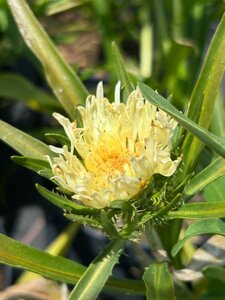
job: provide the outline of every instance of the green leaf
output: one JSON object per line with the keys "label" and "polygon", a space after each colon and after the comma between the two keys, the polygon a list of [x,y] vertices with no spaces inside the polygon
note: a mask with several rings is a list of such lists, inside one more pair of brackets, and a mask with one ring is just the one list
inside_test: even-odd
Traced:
{"label": "green leaf", "polygon": [[17,100],[24,102],[31,108],[35,110],[54,112],[60,108],[58,103],[55,98],[51,96],[46,92],[35,86],[29,81],[25,78],[19,75],[12,74],[8,73],[3,73],[5,74],[0,74],[0,97]]}
{"label": "green leaf", "polygon": [[[207,53],[200,73],[193,91],[191,97],[188,110],[187,115],[190,119],[194,121],[200,126],[207,129],[210,124],[214,109],[215,103],[223,76],[225,67],[225,14],[224,14],[220,23],[218,26],[216,31],[211,42]],[[189,171],[189,168],[192,169],[203,147],[202,143],[198,139],[194,138],[188,134],[184,140],[182,152],[184,153],[184,157],[183,161],[185,169],[185,173]]]}
{"label": "green leaf", "polygon": [[91,1],[89,0],[81,0],[77,1],[71,0],[65,0],[63,1],[47,1],[45,5],[46,5],[46,15],[52,15],[57,14],[76,7],[84,4],[87,2]]}
{"label": "green leaf", "polygon": [[[26,269],[33,272],[37,273],[50,279],[68,283],[71,284],[75,284],[79,279],[82,275],[86,269],[83,265],[68,259],[59,256],[55,256],[27,245],[25,245],[2,234],[0,234],[0,262],[14,267]],[[106,284],[106,288],[115,292],[137,294],[144,294],[145,292],[144,284],[140,281],[130,280],[112,277],[111,277]]]}
{"label": "green leaf", "polygon": [[185,230],[184,238],[179,241],[173,248],[171,254],[172,252],[172,256],[175,256],[180,250],[183,246],[186,241],[195,236],[203,234],[216,234],[225,236],[225,223],[219,219],[213,218],[205,220],[201,220],[194,223],[190,225],[186,231]]}
{"label": "green leaf", "polygon": [[89,225],[96,228],[101,229],[102,229],[102,226],[100,221],[95,218],[94,218],[87,216],[70,213],[64,213],[64,216],[71,221],[84,225]]}
{"label": "green leaf", "polygon": [[[68,251],[74,239],[74,238],[80,227],[79,224],[70,223],[50,244],[45,251],[53,255],[57,255],[64,256]],[[40,276],[35,273],[28,271],[26,271],[21,274],[17,280],[17,283],[26,282],[30,281],[32,278],[36,278]]]}
{"label": "green leaf", "polygon": [[141,75],[145,78],[149,78],[152,74],[153,62],[153,25],[151,21],[151,17],[149,13],[149,11],[151,8],[151,4],[146,2],[141,5],[140,10],[140,16],[141,26],[139,43],[140,51],[140,71]]}
{"label": "green leaf", "polygon": [[103,228],[107,235],[111,238],[118,238],[119,236],[117,231],[111,219],[107,213],[102,209],[101,212],[101,223],[103,227]]}
{"label": "green leaf", "polygon": [[120,256],[123,250],[124,240],[116,239],[111,241],[93,261],[89,266],[78,282],[74,289],[69,296],[69,300],[88,300],[92,299],[92,300],[96,299],[99,294],[103,288],[108,278],[111,274],[113,267],[117,263]]}
{"label": "green leaf", "polygon": [[39,193],[45,198],[57,206],[67,211],[71,211],[77,214],[82,215],[89,215],[96,214],[97,210],[78,204],[74,201],[70,200],[67,198],[49,190],[40,185],[36,184],[36,187]]}
{"label": "green leaf", "polygon": [[184,193],[186,195],[192,195],[200,191],[204,188],[209,184],[221,176],[225,173],[225,160],[220,157],[215,160],[208,166],[202,171],[195,176],[195,177],[191,179],[190,183],[186,186]]}
{"label": "green leaf", "polygon": [[216,266],[208,266],[204,268],[203,269],[202,271],[203,273],[206,277],[222,281],[224,284],[225,282],[225,268],[220,267]]}
{"label": "green leaf", "polygon": [[225,112],[225,108],[224,97],[223,93],[220,88],[218,95],[217,96],[217,97],[213,113],[212,122],[211,120],[210,128],[211,132],[212,132],[218,136],[225,138],[225,117],[224,119]]}
{"label": "green leaf", "polygon": [[42,170],[43,170],[47,169],[50,176],[47,176],[47,179],[50,179],[53,175],[50,169],[50,166],[48,162],[46,161],[35,159],[27,157],[21,156],[12,156],[11,158],[13,162],[14,162],[20,165],[38,173]]}
{"label": "green leaf", "polygon": [[225,158],[225,140],[215,135],[203,128],[199,126],[189,119],[179,111],[168,101],[152,89],[146,85],[142,83],[139,83],[139,87],[142,94],[149,102],[158,107],[169,114],[170,115],[179,123],[186,129],[190,131],[191,133],[197,137],[210,148]]}
{"label": "green leaf", "polygon": [[7,0],[8,4],[11,10],[23,38],[28,47],[29,47],[41,62],[45,70],[48,81],[58,99],[66,111],[73,120],[74,114],[75,106],[84,102],[88,94],[86,90],[78,77],[70,67],[66,63],[44,30],[42,26],[35,17],[28,5],[24,0],[16,1],[18,0]]}
{"label": "green leaf", "polygon": [[[223,73],[225,68],[225,14],[224,14],[211,42],[206,56],[199,76],[191,96],[190,102],[187,115],[192,120],[198,122],[199,125],[205,128],[209,126],[212,113],[218,91],[221,81],[223,77]],[[200,116],[196,113],[200,111]]]}
{"label": "green leaf", "polygon": [[69,138],[68,138],[65,136],[61,134],[53,133],[46,133],[45,136],[48,137],[55,139],[55,140],[63,146],[66,145],[69,147],[71,146],[71,142],[70,142]]}
{"label": "green leaf", "polygon": [[225,199],[225,175],[224,175],[219,178],[205,187],[203,193],[204,197],[207,202],[218,201],[224,201]]}
{"label": "green leaf", "polygon": [[143,277],[146,287],[146,291],[147,300],[176,300],[175,295],[172,277],[170,273],[169,274],[168,266],[166,262],[153,262],[146,268]]}
{"label": "green leaf", "polygon": [[80,264],[70,260],[52,255],[45,252],[23,244],[17,241],[5,236],[0,233],[0,261],[3,263],[8,264],[15,267],[24,268],[31,271],[42,275],[52,279],[73,283],[79,280],[86,268]]}
{"label": "green leaf", "polygon": [[[180,218],[184,219],[185,218],[189,219],[210,218],[221,218],[225,217],[225,201],[217,201],[216,202],[210,203],[200,202],[202,203],[191,203],[183,205],[179,210],[170,212],[169,213],[167,217],[170,219],[175,219]],[[224,200],[225,200],[225,196],[224,195]]]}
{"label": "green leaf", "polygon": [[116,72],[118,80],[120,80],[122,85],[122,88],[124,88],[123,94],[123,98],[124,102],[128,99],[128,97],[130,94],[134,89],[132,84],[129,78],[129,76],[124,66],[125,64],[118,48],[116,44],[113,41],[112,46],[112,52],[114,56],[115,61],[114,65],[115,65]]}
{"label": "green leaf", "polygon": [[53,154],[47,145],[24,132],[12,126],[1,120],[0,121],[0,139],[21,154],[27,157],[28,157],[40,160],[45,160],[44,156],[47,155],[52,156]]}

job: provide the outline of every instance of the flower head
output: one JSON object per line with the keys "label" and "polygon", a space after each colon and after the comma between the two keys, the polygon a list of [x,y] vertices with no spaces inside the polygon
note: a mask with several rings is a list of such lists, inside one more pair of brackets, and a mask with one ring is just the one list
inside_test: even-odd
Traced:
{"label": "flower head", "polygon": [[79,201],[85,205],[97,208],[107,207],[113,200],[127,200],[131,198],[136,194],[150,182],[153,175],[157,173],[166,176],[171,176],[175,171],[179,163],[180,159],[172,161],[170,155],[172,134],[177,124],[175,120],[161,110],[154,106],[144,99],[138,89],[134,90],[129,96],[126,104],[120,102],[120,83],[118,83],[115,89],[115,98],[113,103],[110,103],[108,99],[104,97],[102,83],[98,83],[96,96],[88,96],[86,103],[86,107],[77,107],[80,113],[83,121],[83,128],[78,128],[76,122],[71,122],[60,114],[54,112],[54,116],[63,127],[71,143],[70,150],[66,145],[62,148],[58,148],[51,146],[51,150],[59,155],[49,161],[51,165],[55,180],[59,185],[73,193],[72,198]]}

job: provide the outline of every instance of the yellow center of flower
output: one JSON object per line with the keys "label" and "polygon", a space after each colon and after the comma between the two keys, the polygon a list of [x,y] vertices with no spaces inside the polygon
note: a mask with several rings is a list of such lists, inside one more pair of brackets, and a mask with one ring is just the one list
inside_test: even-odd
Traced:
{"label": "yellow center of flower", "polygon": [[102,164],[100,164],[97,170],[97,172],[103,173],[110,174],[114,173],[116,171],[123,172],[124,170],[124,165],[129,162],[129,155],[126,150],[125,153],[119,153],[121,154],[115,153],[107,153],[107,157],[105,152],[102,158]]}
{"label": "yellow center of flower", "polygon": [[105,134],[93,145],[93,149],[84,161],[84,165],[89,172],[93,172],[97,176],[104,176],[113,175],[117,171],[124,172],[124,168],[125,164],[129,163],[130,155],[128,149],[122,149],[120,140],[115,140],[110,136]]}

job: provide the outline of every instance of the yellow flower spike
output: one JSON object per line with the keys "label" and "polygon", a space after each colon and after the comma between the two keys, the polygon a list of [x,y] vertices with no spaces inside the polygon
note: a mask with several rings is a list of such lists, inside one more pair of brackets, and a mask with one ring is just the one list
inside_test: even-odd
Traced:
{"label": "yellow flower spike", "polygon": [[[120,199],[129,200],[150,182],[152,175],[157,173],[166,176],[170,176],[175,172],[181,158],[172,161],[170,156],[171,144],[171,139],[177,124],[171,117],[145,100],[138,89],[134,90],[129,96],[126,104],[120,102],[120,82],[116,85],[114,102],[110,103],[108,99],[104,98],[103,85],[99,83],[97,89],[96,96],[88,96],[86,103],[86,107],[78,107],[83,121],[83,128],[77,128],[75,121],[71,123],[68,119],[57,113],[52,114],[63,127],[71,143],[70,149],[65,146],[62,148],[50,147],[58,156],[52,159],[49,158],[55,180],[61,186],[74,194],[72,198],[88,206],[100,209],[109,206],[112,201]],[[74,153],[79,153],[81,161]]]}

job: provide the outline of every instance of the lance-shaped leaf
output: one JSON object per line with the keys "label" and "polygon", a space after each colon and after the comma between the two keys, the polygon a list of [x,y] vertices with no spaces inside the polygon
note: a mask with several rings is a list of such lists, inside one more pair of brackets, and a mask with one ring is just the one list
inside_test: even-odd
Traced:
{"label": "lance-shaped leaf", "polygon": [[[196,121],[200,125],[206,129],[210,123],[210,121],[218,90],[222,79],[225,67],[225,14],[224,14],[219,24],[211,42],[206,56],[199,76],[191,96],[190,102],[187,115],[192,120]],[[197,114],[200,113],[200,115]]]}
{"label": "lance-shaped leaf", "polygon": [[219,157],[203,170],[197,174],[194,178],[191,179],[190,183],[186,186],[185,191],[184,190],[185,195],[192,195],[202,190],[206,186],[221,176],[225,173],[225,161],[223,158]]}
{"label": "lance-shaped leaf", "polygon": [[186,129],[192,133],[193,135],[197,137],[205,144],[210,148],[225,158],[225,140],[215,135],[203,128],[199,126],[195,123],[189,119],[174,107],[171,103],[148,86],[142,83],[139,83],[139,87],[142,94],[149,102],[158,107],[169,114],[170,115],[179,123]]}
{"label": "lance-shaped leaf", "polygon": [[[187,114],[188,117],[202,127],[208,129],[210,124],[213,113],[215,103],[223,76],[225,67],[225,14],[224,14],[219,24],[211,42],[207,53],[200,73],[197,80],[196,84],[192,93]],[[184,174],[188,172],[192,169],[203,147],[202,143],[197,139],[188,134],[185,139],[183,144],[182,151],[184,155],[183,164],[184,162]]]}
{"label": "lance-shaped leaf", "polygon": [[78,282],[74,289],[69,296],[69,300],[83,300],[96,299],[99,294],[103,288],[108,278],[111,274],[113,267],[117,263],[121,253],[122,253],[124,244],[124,240],[118,239],[113,239],[102,251],[93,261],[89,266],[83,275]]}
{"label": "lance-shaped leaf", "polygon": [[71,283],[78,281],[81,276],[85,270],[85,267],[73,261],[71,261],[62,257],[58,257],[45,252],[23,244],[17,241],[5,236],[0,233],[0,262],[11,265],[15,267],[24,268],[30,271],[40,274],[49,278],[61,281],[67,281]]}
{"label": "lance-shaped leaf", "polygon": [[129,76],[124,66],[125,65],[121,54],[116,44],[113,41],[112,46],[112,52],[114,56],[115,62],[115,67],[116,73],[118,80],[120,80],[122,84],[122,88],[124,88],[123,93],[123,98],[124,102],[126,101],[129,95],[134,89],[131,82],[129,78]]}
{"label": "lance-shaped leaf", "polygon": [[23,38],[28,47],[29,47],[41,62],[45,70],[48,81],[58,99],[70,117],[74,118],[74,111],[77,104],[84,102],[87,95],[87,92],[77,75],[74,72],[66,63],[36,18],[27,4],[24,0],[16,1],[18,0],[7,0],[8,3]]}
{"label": "lance-shaped leaf", "polygon": [[[11,158],[13,162],[14,162],[35,172],[39,173],[39,174],[48,179],[52,179],[51,178],[53,175],[51,171],[49,163],[47,161],[35,159],[27,157],[21,156],[12,156]],[[42,172],[42,173],[39,172],[43,171]]]}
{"label": "lance-shaped leaf", "polygon": [[44,156],[47,155],[52,156],[53,153],[51,151],[47,145],[31,136],[28,134],[12,126],[1,120],[0,121],[0,139],[21,154],[27,157],[28,157],[40,160],[45,160]]}
{"label": "lance-shaped leaf", "polygon": [[[79,224],[71,223],[64,229],[64,231],[59,234],[50,244],[45,251],[53,255],[57,255],[64,256],[67,252],[71,245],[75,236],[79,229]],[[21,274],[17,280],[17,282],[21,283],[22,282],[27,282],[33,279],[34,278],[40,277],[41,276],[37,274],[29,271],[26,271]]]}
{"label": "lance-shaped leaf", "polygon": [[90,207],[85,206],[78,204],[75,202],[67,198],[49,190],[45,188],[40,185],[36,184],[36,187],[39,193],[45,198],[50,201],[57,206],[67,211],[71,211],[77,214],[82,215],[90,215],[95,214],[97,210]]}
{"label": "lance-shaped leaf", "polygon": [[169,273],[168,266],[166,262],[153,262],[146,268],[143,277],[146,287],[146,292],[147,300],[176,300],[175,295],[173,282],[171,274]]}
{"label": "lance-shaped leaf", "polygon": [[222,176],[204,188],[203,193],[204,199],[208,202],[220,201],[224,201],[225,199],[225,175]]}
{"label": "lance-shaped leaf", "polygon": [[45,112],[53,112],[59,110],[60,106],[56,99],[52,96],[43,90],[35,86],[28,80],[24,77],[19,75],[7,73],[2,73],[4,74],[0,74],[0,97],[21,101],[25,103],[32,109]]}
{"label": "lance-shaped leaf", "polygon": [[[33,247],[25,245],[2,234],[0,234],[0,262],[11,266],[28,270],[37,273],[50,279],[68,283],[75,284],[85,272],[86,268],[82,265],[78,263],[68,259],[58,256],[52,255],[43,251],[36,249]],[[137,294],[145,294],[145,289],[144,284],[140,281],[117,278],[111,277],[106,284],[106,288],[115,292]]]}
{"label": "lance-shaped leaf", "polygon": [[[225,201],[217,201],[217,202],[190,203],[188,204],[183,205],[179,210],[169,212],[167,216],[170,219],[174,219],[179,218],[183,219],[185,218],[190,219],[211,218],[221,218],[225,217]],[[224,195],[224,200],[225,200],[225,196]]]}
{"label": "lance-shaped leaf", "polygon": [[183,246],[185,242],[195,236],[203,234],[217,234],[225,236],[225,223],[219,219],[213,218],[205,220],[201,220],[190,225],[186,231],[185,230],[184,238],[179,241],[173,248],[171,254],[172,252],[172,256],[175,256],[180,250]]}

